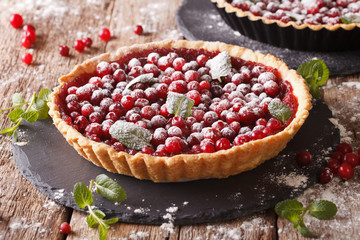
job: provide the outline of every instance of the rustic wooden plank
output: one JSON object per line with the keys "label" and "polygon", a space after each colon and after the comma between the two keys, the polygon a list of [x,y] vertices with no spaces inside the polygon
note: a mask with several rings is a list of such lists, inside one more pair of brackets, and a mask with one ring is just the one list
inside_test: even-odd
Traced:
{"label": "rustic wooden plank", "polygon": [[[307,205],[310,201],[323,199],[332,201],[338,206],[338,214],[333,220],[320,221],[310,217],[306,217],[304,221],[314,235],[321,239],[353,239],[359,236],[360,232],[358,227],[360,223],[360,205],[358,201],[360,195],[359,178],[359,172],[356,168],[354,176],[351,180],[345,181],[339,179],[339,177],[335,177],[330,183],[324,185],[317,184],[306,191],[298,200]],[[337,120],[341,130],[342,139],[349,142],[357,150],[360,146],[360,74],[355,75],[336,77],[329,80],[323,88],[323,99],[332,111],[335,119]],[[280,218],[278,220],[278,233],[279,239],[305,239],[294,229],[290,223]],[[323,158],[324,164],[326,161],[326,157],[330,157],[331,151]]]}

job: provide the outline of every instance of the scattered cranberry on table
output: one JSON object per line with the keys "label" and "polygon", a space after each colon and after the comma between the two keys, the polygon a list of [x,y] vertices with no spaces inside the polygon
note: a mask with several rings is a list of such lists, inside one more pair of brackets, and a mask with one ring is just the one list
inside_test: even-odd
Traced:
{"label": "scattered cranberry on table", "polygon": [[15,28],[19,28],[21,27],[23,23],[23,19],[21,15],[19,14],[13,14],[10,18],[10,24]]}
{"label": "scattered cranberry on table", "polygon": [[352,178],[354,173],[353,167],[348,163],[345,162],[343,163],[339,166],[338,171],[339,174],[342,179],[347,180]]}
{"label": "scattered cranberry on table", "polygon": [[59,47],[59,51],[60,55],[64,56],[65,57],[69,55],[69,47],[65,45],[60,45]]}
{"label": "scattered cranberry on table", "polygon": [[134,29],[134,33],[138,35],[141,35],[143,31],[143,27],[140,25],[136,25]]}
{"label": "scattered cranberry on table", "polygon": [[332,171],[328,168],[324,168],[320,171],[319,178],[320,183],[325,184],[331,181],[333,177],[333,175]]}
{"label": "scattered cranberry on table", "polygon": [[99,31],[99,35],[100,39],[104,41],[108,41],[110,39],[111,35],[111,33],[109,29],[108,28],[104,28]]}
{"label": "scattered cranberry on table", "polygon": [[67,222],[63,222],[60,226],[60,232],[64,233],[65,234],[69,234],[71,232],[71,228],[69,224]]}
{"label": "scattered cranberry on table", "polygon": [[32,54],[28,53],[24,53],[22,56],[22,61],[26,64],[28,65],[32,63],[33,59],[33,58]]}
{"label": "scattered cranberry on table", "polygon": [[89,38],[86,38],[82,40],[87,48],[90,48],[91,47],[93,42],[91,38],[87,37]]}
{"label": "scattered cranberry on table", "polygon": [[74,44],[74,47],[76,51],[81,52],[84,50],[86,45],[85,44],[82,40],[76,40]]}
{"label": "scattered cranberry on table", "polygon": [[296,161],[299,166],[305,166],[309,164],[310,164],[312,157],[312,155],[307,151],[303,151],[299,152],[296,156]]}

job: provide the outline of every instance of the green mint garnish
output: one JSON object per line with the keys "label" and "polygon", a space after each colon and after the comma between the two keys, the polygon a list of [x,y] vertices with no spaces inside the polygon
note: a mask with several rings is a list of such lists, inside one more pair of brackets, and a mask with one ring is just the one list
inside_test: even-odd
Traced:
{"label": "green mint garnish", "polygon": [[97,193],[113,202],[121,202],[125,200],[126,194],[123,188],[113,180],[104,174],[102,174],[97,176],[95,181],[91,180],[88,188],[83,182],[79,182],[74,185],[73,194],[74,199],[77,205],[82,209],[87,207],[89,214],[86,220],[89,227],[94,228],[98,228],[99,232],[99,240],[105,240],[107,236],[107,232],[111,224],[118,222],[118,218],[104,219],[106,217],[105,213],[97,209],[93,209],[93,196],[91,191],[94,184],[95,184]]}
{"label": "green mint garnish", "polygon": [[151,146],[150,142],[152,138],[152,135],[150,131],[141,127],[140,126],[133,123],[122,121],[118,120],[120,121],[117,121],[110,127],[109,132],[111,136],[119,141],[123,144],[128,148],[137,150],[141,150],[142,148],[147,146]]}
{"label": "green mint garnish", "polygon": [[166,104],[167,111],[171,114],[173,114],[176,116],[180,116],[184,118],[186,118],[190,116],[192,107],[194,106],[195,101],[192,99],[183,94],[178,93],[174,92],[169,92],[167,97]]}
{"label": "green mint garnish", "polygon": [[310,92],[314,98],[320,98],[320,91],[319,87],[321,86],[328,80],[329,76],[329,70],[326,65],[322,60],[311,60],[311,61],[303,63],[299,66],[297,70],[300,75],[305,79],[308,86],[310,88]]}
{"label": "green mint garnish", "polygon": [[360,23],[360,16],[357,14],[348,14],[342,17],[341,18],[342,23],[347,24],[356,23]]}
{"label": "green mint garnish", "polygon": [[312,201],[308,206],[304,208],[302,203],[296,200],[292,199],[288,199],[280,202],[275,206],[275,211],[277,215],[293,223],[294,228],[297,228],[301,234],[305,237],[314,237],[304,224],[303,219],[306,213],[310,212],[310,215],[320,220],[327,220],[333,218],[337,212],[337,208],[335,204],[331,202],[326,200]]}
{"label": "green mint garnish", "polygon": [[286,105],[281,102],[273,101],[268,105],[268,109],[271,115],[276,118],[280,120],[283,124],[287,120],[292,116],[292,112],[290,108]]}
{"label": "green mint garnish", "polygon": [[137,77],[130,81],[125,88],[125,89],[129,89],[134,85],[138,83],[154,83],[159,81],[155,78],[154,77],[153,73],[148,73],[150,74],[144,74]]}
{"label": "green mint garnish", "polygon": [[12,122],[15,126],[10,127],[3,129],[0,133],[3,134],[7,133],[8,135],[13,137],[14,141],[17,141],[17,129],[23,120],[32,123],[38,120],[46,119],[48,116],[48,111],[49,109],[47,105],[48,101],[50,101],[49,96],[52,90],[47,89],[43,89],[39,92],[38,96],[34,93],[29,101],[25,101],[23,96],[19,93],[12,94],[12,106],[8,108],[4,109],[0,109],[0,114],[6,111],[12,111],[8,115],[8,117]]}
{"label": "green mint garnish", "polygon": [[222,52],[212,59],[208,61],[210,61],[210,73],[213,79],[218,79],[220,83],[221,81],[221,77],[223,77],[229,75],[231,72],[232,65],[231,64],[231,58],[229,54],[225,51],[223,52]]}

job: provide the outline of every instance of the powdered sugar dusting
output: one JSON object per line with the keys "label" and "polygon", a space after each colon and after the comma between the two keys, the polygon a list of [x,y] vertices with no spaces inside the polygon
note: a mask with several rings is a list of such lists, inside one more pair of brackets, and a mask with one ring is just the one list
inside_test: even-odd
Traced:
{"label": "powdered sugar dusting", "polygon": [[278,183],[287,185],[288,186],[296,188],[303,188],[307,186],[308,177],[304,175],[300,174],[300,175],[294,172],[287,175],[284,174],[279,176],[275,178]]}

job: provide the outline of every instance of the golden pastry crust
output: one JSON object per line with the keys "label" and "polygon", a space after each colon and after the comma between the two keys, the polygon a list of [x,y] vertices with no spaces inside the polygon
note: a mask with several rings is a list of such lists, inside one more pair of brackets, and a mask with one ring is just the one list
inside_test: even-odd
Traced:
{"label": "golden pastry crust", "polygon": [[285,23],[279,20],[274,20],[265,18],[260,16],[256,16],[252,14],[252,13],[248,11],[244,11],[231,5],[231,4],[223,0],[209,0],[213,3],[216,3],[218,8],[224,8],[227,13],[235,13],[239,17],[248,17],[251,21],[255,21],[260,20],[265,24],[270,24],[275,23],[280,27],[285,27],[292,26],[297,29],[301,30],[302,29],[308,28],[314,31],[318,31],[322,29],[326,29],[330,31],[335,31],[341,28],[349,31],[355,28],[360,28],[360,23],[342,24],[328,25],[324,24],[320,25],[302,24],[298,25],[295,21],[291,21],[287,23]]}
{"label": "golden pastry crust", "polygon": [[[113,172],[133,176],[139,179],[150,179],[155,182],[169,182],[210,178],[225,178],[254,168],[265,161],[277,155],[292,138],[303,124],[308,115],[311,108],[311,96],[303,78],[295,71],[288,68],[286,64],[271,55],[265,55],[242,47],[230,45],[218,42],[186,41],[163,40],[165,41],[134,45],[118,49],[114,54],[107,53],[88,60],[74,68],[70,74],[64,76],[59,79],[60,84],[51,95],[50,109],[49,113],[53,120],[55,125],[65,138],[82,156],[95,164]],[[245,60],[257,62],[278,69],[282,79],[288,81],[293,87],[293,94],[298,98],[298,109],[292,122],[282,131],[276,134],[259,140],[251,141],[240,146],[235,146],[230,149],[218,151],[214,153],[182,154],[169,157],[158,157],[140,153],[133,155],[123,152],[118,152],[107,144],[90,140],[62,120],[59,108],[54,102],[59,94],[59,90],[66,83],[72,81],[78,76],[84,73],[93,73],[98,63],[102,61],[114,61],[130,53],[149,48],[204,49],[210,51],[226,51],[232,56],[241,58]]]}

